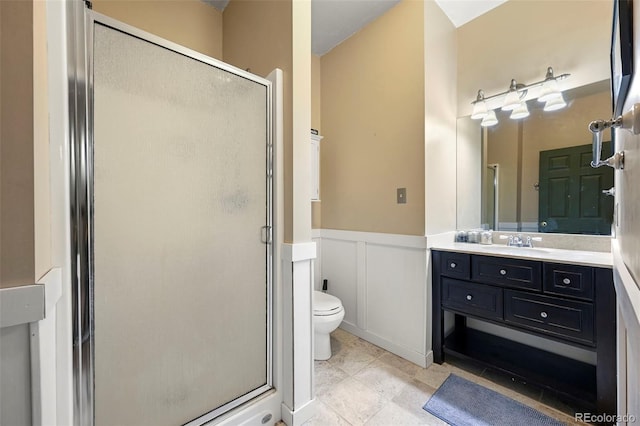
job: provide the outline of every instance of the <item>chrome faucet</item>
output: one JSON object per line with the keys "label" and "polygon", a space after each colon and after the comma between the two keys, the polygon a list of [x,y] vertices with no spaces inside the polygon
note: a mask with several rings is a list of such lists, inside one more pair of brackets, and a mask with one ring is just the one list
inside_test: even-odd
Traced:
{"label": "chrome faucet", "polygon": [[521,233],[516,235],[508,235],[510,236],[502,235],[501,234],[500,239],[508,239],[507,246],[512,247],[518,247],[533,248],[533,241],[542,241],[542,237],[536,237],[526,236],[526,239],[523,240]]}
{"label": "chrome faucet", "polygon": [[523,247],[523,243],[522,236],[519,234],[515,236],[511,236],[508,243],[509,246],[519,247]]}

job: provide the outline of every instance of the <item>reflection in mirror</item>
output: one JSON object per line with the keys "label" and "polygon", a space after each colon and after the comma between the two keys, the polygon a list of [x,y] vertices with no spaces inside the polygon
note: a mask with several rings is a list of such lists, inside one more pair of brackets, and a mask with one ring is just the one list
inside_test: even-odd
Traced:
{"label": "reflection in mirror", "polygon": [[[478,121],[465,117],[458,120],[458,170],[465,178],[458,178],[458,229],[478,227],[504,231],[610,235],[613,212],[613,198],[602,193],[613,185],[613,169],[606,167],[591,169],[591,135],[587,126],[594,117],[608,117],[611,113],[610,85],[607,80],[566,91],[567,107],[558,111],[544,112],[542,103],[528,101],[531,115],[523,120],[510,120],[508,114],[497,109],[499,124],[489,128],[481,128]],[[603,158],[612,151],[611,132],[603,138],[608,142],[603,150]]]}

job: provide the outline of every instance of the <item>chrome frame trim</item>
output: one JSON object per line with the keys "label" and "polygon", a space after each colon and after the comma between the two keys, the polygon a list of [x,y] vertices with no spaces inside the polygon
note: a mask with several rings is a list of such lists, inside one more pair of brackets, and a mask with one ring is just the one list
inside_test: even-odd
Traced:
{"label": "chrome frame trim", "polygon": [[[93,255],[93,151],[94,130],[93,113],[93,37],[95,24],[100,24],[122,32],[262,85],[266,90],[267,131],[266,138],[266,226],[273,228],[274,209],[273,194],[273,171],[274,161],[273,132],[272,83],[268,80],[123,23],[88,9],[82,0],[68,2],[67,10],[70,129],[70,175],[72,270],[77,271],[72,276],[73,358],[74,400],[74,425],[95,425],[94,381],[94,325],[93,300],[94,278]],[[273,237],[266,245],[266,292],[267,314],[266,353],[267,375],[265,384],[185,424],[190,426],[201,425],[233,410],[273,389],[274,349],[274,303],[275,243]]]}
{"label": "chrome frame trim", "polygon": [[88,243],[89,239],[89,230],[87,213],[88,203],[86,167],[87,154],[85,149],[89,132],[87,120],[88,116],[88,100],[86,48],[86,5],[82,0],[67,1],[66,8],[67,32],[67,66],[69,90],[68,98],[69,104],[70,184],[71,258],[72,336],[72,357],[74,396],[73,405],[74,413],[73,417],[75,426],[92,425],[94,419],[92,338],[91,323],[91,304],[90,289],[88,285],[89,271]]}

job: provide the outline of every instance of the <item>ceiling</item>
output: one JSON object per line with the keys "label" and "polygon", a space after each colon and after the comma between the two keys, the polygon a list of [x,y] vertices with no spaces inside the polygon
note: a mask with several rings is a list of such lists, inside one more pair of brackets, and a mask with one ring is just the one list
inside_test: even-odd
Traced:
{"label": "ceiling", "polygon": [[[323,55],[400,2],[400,0],[312,0],[312,54]],[[460,26],[496,7],[507,0],[435,0],[456,27]],[[202,0],[223,11],[230,0]]]}

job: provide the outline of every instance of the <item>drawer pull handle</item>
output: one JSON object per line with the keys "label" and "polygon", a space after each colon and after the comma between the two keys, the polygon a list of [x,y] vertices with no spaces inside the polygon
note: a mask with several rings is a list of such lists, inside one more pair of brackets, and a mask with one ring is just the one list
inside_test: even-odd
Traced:
{"label": "drawer pull handle", "polygon": [[453,269],[455,269],[457,265],[455,262],[451,262],[450,267]]}
{"label": "drawer pull handle", "polygon": [[563,284],[568,285],[572,282],[571,281],[569,278],[564,278],[563,280]]}
{"label": "drawer pull handle", "polygon": [[548,316],[548,314],[547,313],[543,311],[543,312],[540,313],[540,316],[543,318],[547,318]]}
{"label": "drawer pull handle", "polygon": [[503,274],[503,276],[507,274],[507,271],[505,269],[501,269],[499,272],[502,276]]}
{"label": "drawer pull handle", "polygon": [[470,294],[469,293],[466,297],[467,300],[471,301],[473,298],[474,297]]}

